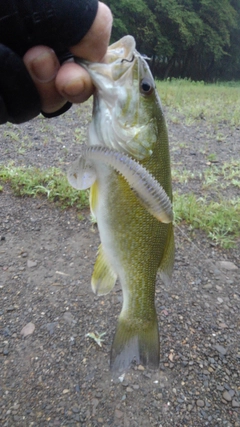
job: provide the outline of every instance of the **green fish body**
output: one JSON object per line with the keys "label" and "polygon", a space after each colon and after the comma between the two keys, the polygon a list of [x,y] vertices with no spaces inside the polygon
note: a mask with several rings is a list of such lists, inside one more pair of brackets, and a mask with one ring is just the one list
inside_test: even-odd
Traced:
{"label": "green fish body", "polygon": [[[134,361],[156,369],[159,364],[159,337],[157,316],[155,306],[155,284],[158,271],[165,284],[171,280],[174,258],[174,243],[173,228],[171,220],[166,223],[161,222],[146,208],[124,176],[105,163],[94,161],[95,178],[90,193],[90,206],[98,224],[101,242],[92,277],[92,290],[99,295],[107,294],[113,287],[118,277],[121,284],[123,295],[123,305],[119,318],[111,352],[111,367],[115,370],[124,370]],[[86,68],[89,72],[96,87],[94,98],[93,118],[89,131],[89,145],[107,147],[130,157],[144,167],[156,180],[161,186],[170,200],[172,199],[170,161],[167,131],[161,105],[150,70],[145,60],[135,49],[135,41],[131,36],[127,36],[109,47],[105,64],[87,64]]]}

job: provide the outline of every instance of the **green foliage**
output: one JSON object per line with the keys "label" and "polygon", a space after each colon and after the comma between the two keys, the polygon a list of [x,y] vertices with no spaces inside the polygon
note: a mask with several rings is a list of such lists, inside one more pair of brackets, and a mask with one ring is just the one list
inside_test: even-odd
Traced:
{"label": "green foliage", "polygon": [[55,168],[51,168],[46,170],[42,170],[35,168],[14,167],[12,164],[8,166],[0,166],[0,181],[9,183],[15,195],[20,196],[30,196],[34,197],[39,196],[43,196],[47,197],[49,201],[57,202],[63,208],[74,206],[80,209],[88,206],[88,195],[86,191],[79,191],[74,189],[69,185],[66,177],[63,172]]}
{"label": "green foliage", "polygon": [[208,0],[138,0],[106,0],[114,15],[113,34],[113,42],[126,34],[132,34],[136,40],[138,50],[152,57],[152,67],[154,74],[160,78],[175,77],[187,77],[197,80],[211,80],[228,75],[231,71],[233,79],[240,70],[240,5],[238,0],[220,0],[216,1]]}

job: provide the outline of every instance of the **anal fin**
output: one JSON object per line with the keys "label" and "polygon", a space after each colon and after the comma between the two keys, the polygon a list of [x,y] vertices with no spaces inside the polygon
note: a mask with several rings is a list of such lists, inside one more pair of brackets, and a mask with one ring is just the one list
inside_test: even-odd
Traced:
{"label": "anal fin", "polygon": [[97,259],[94,268],[91,283],[93,292],[98,295],[106,295],[111,291],[114,286],[117,279],[117,275],[112,268],[104,252],[102,245],[99,246]]}

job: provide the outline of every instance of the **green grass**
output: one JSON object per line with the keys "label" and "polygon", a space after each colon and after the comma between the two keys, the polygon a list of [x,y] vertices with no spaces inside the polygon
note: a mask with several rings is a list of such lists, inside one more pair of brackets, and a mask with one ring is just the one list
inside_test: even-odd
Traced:
{"label": "green grass", "polygon": [[[205,120],[207,124],[216,125],[223,122],[229,126],[239,126],[240,116],[240,84],[231,85],[215,84],[206,84],[203,82],[192,82],[188,80],[174,79],[163,81],[157,81],[157,88],[161,98],[162,103],[170,109],[170,118],[175,123],[177,121],[184,121],[186,125],[190,126],[195,122],[201,120]],[[176,117],[176,110],[182,117]]]}
{"label": "green grass", "polygon": [[[240,235],[240,197],[230,202],[226,201],[210,202],[204,197],[199,198],[193,194],[180,194],[176,192],[174,195],[174,211],[176,224],[183,222],[189,224],[192,229],[198,228],[204,230],[210,238],[223,247],[228,248],[234,245],[235,241]],[[88,198],[88,191],[79,191],[74,189],[69,185],[66,177],[63,172],[55,168],[44,170],[33,168],[16,167],[10,164],[9,166],[0,166],[0,183],[3,184],[8,182],[16,196],[46,197],[49,201],[56,202],[63,208],[74,206],[78,209],[82,209],[89,205]],[[4,186],[0,185],[0,191],[4,191]],[[223,167],[224,172],[228,167]],[[184,177],[187,178],[187,173]]]}
{"label": "green grass", "polygon": [[[182,184],[186,184],[195,179],[201,180],[201,190],[210,189],[220,193],[222,189],[226,189],[232,187],[240,188],[240,160],[236,159],[237,160],[232,159],[231,161],[218,165],[211,164],[211,166],[205,169],[204,172],[194,172],[186,168],[185,168],[179,172],[178,165],[177,163],[173,163],[172,168],[172,180]],[[208,156],[208,159],[214,161],[215,156]]]}
{"label": "green grass", "polygon": [[[236,197],[240,190],[240,161],[236,156],[230,161],[213,163],[220,160],[213,149],[209,147],[209,140],[206,147],[202,142],[199,146],[199,152],[205,156],[206,164],[201,170],[189,170],[186,166],[182,171],[181,156],[177,157],[177,163],[173,163],[172,170],[173,181],[184,186],[189,183],[189,187],[196,189],[196,194],[191,193],[183,194],[176,192],[174,198],[175,224],[187,223],[192,230],[198,228],[205,231],[208,236],[218,244],[225,248],[233,246],[240,237],[240,197]],[[240,120],[240,84],[207,85],[202,82],[191,82],[187,80],[174,79],[170,81],[156,82],[163,105],[168,107],[168,116],[173,123],[189,126],[194,125],[194,131],[198,133],[198,128],[206,129],[206,133],[210,135],[214,132],[214,137],[219,144],[224,144],[225,136],[223,127],[239,126]],[[77,191],[70,186],[63,172],[55,168],[43,170],[35,168],[15,167],[13,163],[6,166],[0,166],[0,193],[5,192],[4,183],[8,182],[17,196],[45,197],[50,201],[56,202],[63,208],[74,206],[80,209],[88,206],[88,191]],[[23,151],[33,143],[26,135],[20,133],[20,130],[7,124],[4,135],[6,139],[11,139],[19,144],[19,152]],[[85,125],[74,128],[74,137],[77,143],[81,143],[85,136]],[[188,149],[191,142],[184,140],[177,145],[171,147],[172,151]],[[77,114],[82,115],[82,108],[86,109],[86,121],[91,118],[90,105],[85,105],[77,110]],[[54,132],[48,122],[42,121],[39,125],[47,127],[49,131]],[[205,196],[199,198],[198,193]],[[201,123],[200,128],[197,123]]]}
{"label": "green grass", "polygon": [[[187,223],[193,229],[198,228],[204,230],[211,239],[224,248],[234,247],[237,239],[240,237],[240,197],[234,197],[233,193],[237,195],[240,188],[240,159],[233,160],[217,165],[213,164],[202,172],[193,172],[187,169],[182,170],[180,174],[177,164],[172,169],[172,177],[173,181],[183,184],[187,184],[196,179],[197,184],[198,194],[204,194],[204,197],[199,197],[192,192],[185,194],[175,193],[174,200],[175,221],[178,225],[183,221]],[[208,196],[211,191],[211,198]],[[223,196],[223,189],[225,191]]]}
{"label": "green grass", "polygon": [[183,222],[189,224],[192,229],[203,229],[211,239],[224,248],[229,248],[235,246],[236,240],[240,235],[240,197],[229,201],[209,201],[203,197],[198,197],[192,193],[188,194],[184,194],[174,193],[174,207],[175,221],[177,224]]}
{"label": "green grass", "polygon": [[[191,193],[182,194],[175,192],[174,199],[175,223],[186,222],[192,230],[198,228],[205,231],[209,237],[224,248],[228,248],[235,245],[240,236],[240,197],[238,196],[240,187],[240,161],[237,156],[223,163],[211,145],[212,141],[220,146],[225,144],[227,134],[240,125],[240,83],[208,84],[201,82],[192,82],[188,80],[173,79],[165,81],[157,82],[157,87],[163,106],[167,108],[167,117],[169,121],[177,125],[193,126],[197,136],[200,129],[201,142],[199,144],[199,152],[205,156],[206,165],[199,170],[191,170],[181,164],[181,156],[177,155],[177,162],[172,164],[172,180],[183,186],[189,184],[189,188],[193,189]],[[191,141],[181,141],[171,146],[172,152],[182,150],[189,149]]]}
{"label": "green grass", "polygon": [[240,189],[240,160],[236,159],[236,160],[233,159],[229,162],[224,162],[222,165],[218,166],[213,165],[205,171],[204,175],[205,177],[204,187],[206,188],[214,185],[215,183],[221,189],[225,189],[231,186],[236,187]]}
{"label": "green grass", "polygon": [[51,168],[46,170],[42,170],[35,168],[16,167],[11,164],[7,166],[0,166],[0,183],[9,183],[13,191],[16,196],[30,196],[34,197],[39,196],[45,196],[49,201],[56,202],[63,208],[74,206],[79,209],[81,209],[88,206],[88,191],[79,191],[74,189],[70,186],[64,173],[56,168]]}

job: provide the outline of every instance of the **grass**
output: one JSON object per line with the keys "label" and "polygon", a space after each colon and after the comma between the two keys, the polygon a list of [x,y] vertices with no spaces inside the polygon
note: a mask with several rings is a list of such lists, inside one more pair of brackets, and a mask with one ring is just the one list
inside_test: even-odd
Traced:
{"label": "grass", "polygon": [[[230,85],[206,84],[203,82],[192,82],[188,80],[172,79],[173,80],[159,81],[157,83],[157,88],[161,96],[162,103],[170,109],[170,118],[176,123],[176,112],[180,113],[186,125],[190,126],[197,120],[207,120],[210,125],[215,125],[223,122],[229,126],[239,126],[240,110],[240,84]],[[218,136],[221,140],[221,135]]]}
{"label": "grass", "polygon": [[[182,184],[186,184],[192,180],[197,179],[201,181],[201,190],[208,189],[215,190],[218,194],[222,189],[226,189],[232,187],[240,188],[240,160],[236,159],[232,159],[231,161],[218,165],[211,164],[211,166],[205,169],[204,172],[194,172],[190,170],[185,168],[181,170],[181,174],[179,173],[178,164],[173,162],[172,169],[172,180]],[[211,161],[215,161],[215,154],[207,157]]]}
{"label": "grass", "polygon": [[[233,161],[228,162],[224,162],[222,165],[218,166],[213,165],[213,166],[205,171],[205,180],[204,187],[210,187],[214,183],[218,183],[218,185],[221,189],[225,189],[231,186],[236,187],[240,189],[240,160],[236,159],[231,160]],[[221,177],[221,183],[219,180]]]}
{"label": "grass", "polygon": [[234,246],[238,237],[240,236],[240,224],[239,220],[240,216],[240,197],[232,200],[231,202],[225,201],[218,202],[214,201],[209,201],[203,197],[197,197],[194,193],[184,194],[174,193],[174,205],[175,221],[177,224],[183,221],[188,224],[189,224],[192,229],[203,229],[211,239],[224,248],[229,248]]}
{"label": "grass", "polygon": [[[177,157],[177,163],[173,164],[172,171],[173,180],[183,187],[187,184],[192,188],[197,189],[196,194],[175,192],[174,199],[175,222],[179,225],[183,222],[187,223],[191,229],[202,229],[215,242],[225,248],[233,246],[240,237],[240,197],[238,196],[240,187],[240,160],[236,157],[229,161],[214,163],[219,160],[216,154],[209,146],[208,138],[205,144],[201,141],[198,151],[204,155],[208,166],[199,170],[190,170],[186,167],[181,170],[181,155]],[[191,82],[187,80],[174,79],[170,81],[157,82],[157,87],[160,93],[163,105],[168,107],[168,115],[173,123],[189,126],[194,125],[194,131],[198,133],[198,123],[201,123],[200,130],[203,122],[208,134],[215,132],[213,138],[220,144],[224,144],[225,136],[223,129],[224,125],[228,129],[239,126],[240,118],[240,85],[207,85],[202,82]],[[88,206],[88,191],[77,191],[70,186],[63,172],[55,168],[41,170],[36,168],[18,167],[11,163],[6,166],[0,166],[0,195],[4,190],[4,183],[8,182],[17,196],[45,197],[50,201],[55,202],[63,208],[75,206],[78,210]],[[7,140],[15,141],[19,147],[18,155],[32,144],[31,138],[21,133],[21,128],[7,124],[4,136]],[[86,131],[85,126],[74,127],[73,136],[76,143],[81,143],[85,136]],[[171,147],[172,151],[189,149],[191,142],[184,140]],[[84,105],[75,113],[81,115],[81,108],[86,108],[86,121],[91,118],[90,105]],[[40,121],[40,126],[54,134],[54,130],[48,122]],[[46,138],[46,144],[49,143],[49,137],[47,133]]]}
{"label": "grass", "polygon": [[[227,134],[240,125],[240,84],[206,84],[202,82],[193,82],[186,80],[173,79],[156,83],[164,107],[167,107],[167,116],[169,121],[177,125],[194,126],[196,134],[200,128],[199,152],[205,157],[206,165],[199,170],[191,170],[183,166],[179,154],[174,156],[177,160],[172,166],[172,179],[181,187],[188,186],[193,192],[184,194],[175,191],[174,200],[175,222],[179,224],[186,222],[192,230],[198,228],[205,231],[209,237],[224,248],[228,248],[235,245],[240,236],[240,199],[239,195],[240,183],[240,160],[235,156],[230,160],[223,162],[219,160],[218,155],[211,146],[212,142],[220,147],[225,143]],[[191,144],[191,140],[177,142],[171,146],[171,152],[188,149]]]}
{"label": "grass", "polygon": [[[192,229],[198,228],[204,230],[211,239],[225,248],[229,248],[234,246],[235,241],[240,235],[240,198],[235,199],[230,202],[226,201],[208,201],[207,198],[199,197],[193,194],[179,194],[177,191],[174,195],[174,204],[175,222],[178,224],[182,222],[189,224]],[[13,164],[8,166],[0,166],[0,182],[3,184],[8,182],[16,196],[46,197],[49,201],[56,202],[63,208],[66,208],[74,206],[80,210],[88,206],[88,191],[79,191],[74,189],[69,185],[66,177],[63,172],[56,168],[52,168],[45,170],[34,168],[15,167]],[[192,174],[190,171],[189,174],[185,173],[181,178],[185,177],[181,182],[185,182],[189,177],[192,178]],[[223,174],[228,168],[225,166],[221,169]],[[1,184],[0,192],[5,188]]]}
{"label": "grass", "polygon": [[71,207],[74,206],[79,209],[82,209],[88,205],[88,192],[75,190],[70,186],[64,173],[56,168],[50,168],[46,170],[42,170],[35,168],[16,167],[11,164],[7,166],[0,166],[0,183],[9,183],[13,191],[16,196],[30,196],[34,197],[39,196],[45,196],[49,201],[56,202],[63,208]]}

